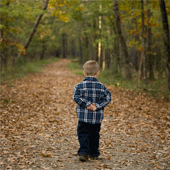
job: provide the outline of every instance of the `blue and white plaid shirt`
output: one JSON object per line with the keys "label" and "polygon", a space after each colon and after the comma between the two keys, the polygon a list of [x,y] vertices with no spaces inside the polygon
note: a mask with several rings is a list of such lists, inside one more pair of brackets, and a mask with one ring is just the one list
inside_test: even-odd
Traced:
{"label": "blue and white plaid shirt", "polygon": [[[111,102],[111,94],[107,88],[94,77],[85,77],[85,79],[81,82],[76,85],[74,89],[73,98],[74,101],[78,104],[76,109],[77,115],[80,121],[86,122],[92,124],[100,124],[103,119],[103,115],[104,107]],[[97,110],[95,111],[89,110],[86,108],[92,104],[94,102],[97,108]]]}

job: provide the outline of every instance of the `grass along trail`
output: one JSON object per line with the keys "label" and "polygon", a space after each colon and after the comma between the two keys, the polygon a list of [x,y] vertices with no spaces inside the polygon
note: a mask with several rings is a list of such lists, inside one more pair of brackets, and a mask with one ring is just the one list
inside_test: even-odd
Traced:
{"label": "grass along trail", "polygon": [[123,91],[113,86],[106,86],[112,92],[112,101],[105,109],[101,130],[100,147],[101,154],[99,160],[89,160],[83,163],[78,160],[77,151],[79,147],[76,131],[77,127],[76,104],[72,99],[73,90],[76,84],[83,80],[82,76],[73,75],[66,67],[70,60],[63,59],[58,62],[47,65],[41,73],[30,74],[24,78],[16,80],[12,85],[1,85],[0,118],[0,169],[19,170],[27,169],[34,170],[48,170],[59,169],[72,170],[112,169],[139,170],[166,169],[170,169],[170,103],[156,100],[144,94],[136,94],[132,92]]}

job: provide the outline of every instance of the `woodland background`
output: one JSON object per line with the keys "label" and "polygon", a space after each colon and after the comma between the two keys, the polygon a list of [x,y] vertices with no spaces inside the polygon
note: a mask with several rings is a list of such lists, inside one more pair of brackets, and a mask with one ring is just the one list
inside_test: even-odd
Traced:
{"label": "woodland background", "polygon": [[[78,0],[21,0],[1,0],[0,18],[1,56],[1,77],[2,81],[8,74],[14,73],[20,66],[25,66],[26,63],[44,59],[53,56],[65,58],[75,58],[81,64],[90,59],[94,59],[99,62],[101,70],[105,77],[104,81],[109,84],[114,84],[118,86],[123,86],[127,87],[127,83],[131,82],[130,88],[140,89],[154,94],[158,92],[164,94],[165,98],[169,95],[170,85],[170,77],[169,26],[168,24],[170,12],[170,1],[166,0],[112,0]],[[136,87],[132,87],[135,83]]]}
{"label": "woodland background", "polygon": [[[60,169],[117,169],[134,170],[145,169],[149,170],[168,169],[170,165],[170,74],[169,18],[170,12],[170,0],[164,0],[78,0],[0,0],[0,38],[1,44],[0,48],[1,74],[0,109],[0,169],[16,170],[25,169],[43,170]],[[82,64],[88,59],[95,59],[100,65],[100,74],[98,78],[108,88],[112,95],[112,102],[106,107],[102,124],[100,146],[101,155],[99,160],[89,160],[83,163],[78,160],[77,151],[79,146],[76,131],[77,126],[76,105],[72,98],[75,85],[83,80],[82,71]],[[146,93],[153,94],[153,98]]]}

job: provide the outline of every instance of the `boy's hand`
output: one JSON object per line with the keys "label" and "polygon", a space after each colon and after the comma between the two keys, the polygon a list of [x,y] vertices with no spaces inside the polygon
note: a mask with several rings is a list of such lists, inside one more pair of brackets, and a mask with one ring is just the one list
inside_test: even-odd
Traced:
{"label": "boy's hand", "polygon": [[92,105],[91,105],[87,107],[88,110],[92,110]]}
{"label": "boy's hand", "polygon": [[93,110],[94,111],[98,110],[97,109],[96,105],[95,104],[95,103],[92,104]]}
{"label": "boy's hand", "polygon": [[97,110],[97,108],[94,102],[93,104],[92,104],[86,108],[89,110],[93,110],[93,111]]}

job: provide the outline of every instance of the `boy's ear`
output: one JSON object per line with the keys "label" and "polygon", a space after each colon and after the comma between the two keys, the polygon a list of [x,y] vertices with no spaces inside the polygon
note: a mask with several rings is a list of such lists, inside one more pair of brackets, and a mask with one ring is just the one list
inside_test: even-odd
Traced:
{"label": "boy's ear", "polygon": [[88,75],[83,71],[85,77]]}
{"label": "boy's ear", "polygon": [[98,77],[100,72],[99,70],[96,74],[97,78]]}

